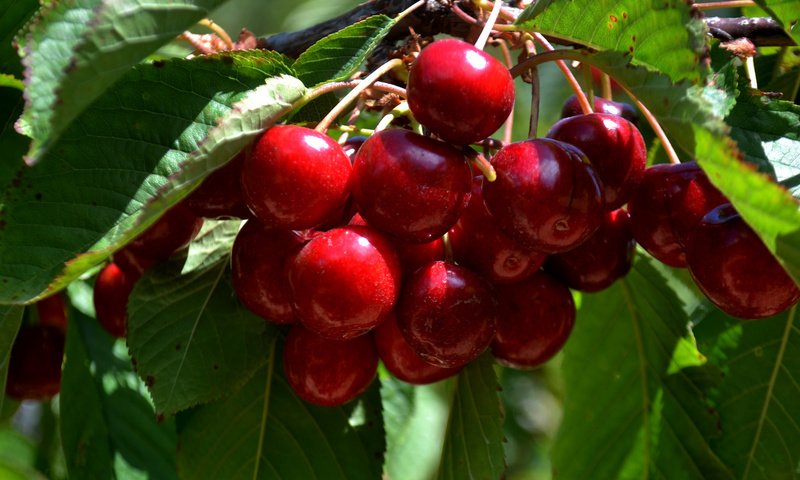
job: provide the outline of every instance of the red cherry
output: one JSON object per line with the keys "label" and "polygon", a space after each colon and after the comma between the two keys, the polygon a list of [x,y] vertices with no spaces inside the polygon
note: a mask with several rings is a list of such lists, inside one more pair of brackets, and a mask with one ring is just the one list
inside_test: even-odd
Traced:
{"label": "red cherry", "polygon": [[301,230],[313,227],[329,219],[344,205],[349,193],[351,166],[348,157],[337,143],[327,136],[308,128],[291,125],[277,125],[270,128],[260,136],[253,146],[252,152],[246,159],[242,168],[241,181],[245,200],[252,213],[263,223],[273,228]]}
{"label": "red cherry", "polygon": [[210,174],[202,183],[186,200],[188,206],[198,217],[209,218],[248,218],[252,216],[244,201],[242,193],[240,180],[242,166],[246,155],[240,153],[227,163]]}
{"label": "red cherry", "polygon": [[491,284],[470,270],[440,261],[436,261],[419,269],[409,280],[398,303],[397,318],[398,325],[404,337],[414,351],[426,361],[437,366],[448,368],[461,367],[481,354],[488,346],[493,338],[497,316],[497,303]]}
{"label": "red cherry", "polygon": [[496,336],[492,344],[492,352],[499,363],[516,368],[532,368],[542,364],[554,356],[565,344],[571,332],[576,314],[574,303],[569,289],[543,272],[540,272],[520,283],[498,287],[498,298],[500,305]]}
{"label": "red cherry", "polygon": [[724,204],[713,209],[704,217],[688,236],[686,244],[686,258],[690,273],[701,290],[714,304],[729,315],[745,319],[758,319],[773,316],[791,307],[800,300],[800,290],[757,235],[744,221],[730,204]]}
{"label": "red cherry", "polygon": [[65,300],[63,292],[59,292],[37,302],[36,307],[40,324],[44,325],[53,326],[65,331],[67,327],[67,318]]}
{"label": "red cherry", "polygon": [[343,341],[327,339],[317,335],[299,326],[295,326],[290,331],[286,339],[283,355],[284,369],[288,383],[299,397],[307,402],[323,406],[335,406],[344,404],[355,398],[366,390],[376,375],[378,360],[378,355],[370,336],[363,336]]}
{"label": "red cherry", "polygon": [[20,400],[42,400],[53,396],[60,392],[61,376],[61,369],[65,344],[65,337],[62,329],[55,326],[39,324],[23,326],[20,330],[13,344],[9,359],[7,380],[5,393],[10,397]]}
{"label": "red cherry", "polygon": [[469,205],[454,227],[449,231],[449,238],[452,246],[454,258],[459,264],[472,269],[493,283],[513,283],[523,280],[540,268],[547,256],[524,247],[503,233],[498,227],[483,202],[482,189],[483,177],[477,177],[473,184],[472,194]]}
{"label": "red cherry", "polygon": [[328,338],[342,340],[359,336],[377,326],[394,306],[400,291],[401,271],[399,261],[390,242],[371,228],[359,226],[349,226],[334,229],[316,236],[302,248],[289,268],[289,279],[298,318],[307,329]]}
{"label": "red cherry", "polygon": [[127,306],[130,295],[139,278],[137,274],[124,271],[114,263],[110,263],[103,268],[96,279],[93,296],[97,319],[110,335],[123,339],[127,333]]}
{"label": "red cherry", "polygon": [[[620,116],[638,126],[639,116],[635,108],[629,104],[622,102],[616,102],[612,100],[607,100],[600,97],[594,97],[594,111],[598,113],[602,113]],[[572,95],[567,99],[562,108],[561,115],[561,119],[584,114],[582,110],[576,96]]]}
{"label": "red cherry", "polygon": [[435,134],[447,142],[459,145],[470,144],[488,137],[500,127],[509,115],[514,105],[514,82],[507,69],[501,62],[470,44],[456,39],[444,39],[432,43],[422,50],[410,69],[407,90],[409,107],[417,120]]}
{"label": "red cherry", "polygon": [[571,288],[587,292],[593,292],[605,289],[618,279],[622,277],[630,270],[635,249],[635,242],[631,233],[628,213],[621,209],[606,213],[599,229],[582,244],[574,249],[564,253],[550,256],[545,263],[545,269]]}
{"label": "red cherry", "polygon": [[367,139],[367,137],[361,136],[354,136],[348,138],[342,146],[344,152],[349,158],[352,164],[354,160],[356,154],[360,148]]}
{"label": "red cherry", "polygon": [[387,319],[376,328],[373,334],[378,354],[389,372],[397,378],[405,382],[418,385],[434,383],[457,374],[461,368],[444,368],[433,365],[423,360],[411,347],[402,335],[396,320],[396,316],[393,311]]}
{"label": "red cherry", "polygon": [[295,323],[295,317],[292,305],[292,297],[288,282],[288,268],[305,242],[303,238],[294,231],[270,229],[254,220],[249,220],[239,232],[233,245],[231,261],[233,286],[239,299],[248,309],[267,320],[280,324]]}
{"label": "red cherry", "polygon": [[644,141],[640,132],[631,122],[619,116],[599,113],[564,118],[552,127],[547,136],[576,146],[585,154],[594,168],[604,188],[604,196],[607,210],[614,210],[624,205],[639,182],[645,169],[647,153]]}
{"label": "red cherry", "polygon": [[554,140],[541,138],[512,143],[499,150],[492,160],[497,176],[496,181],[485,183],[483,191],[484,203],[498,225],[504,232],[523,245],[541,252],[552,254],[570,250],[581,244],[597,229],[601,221],[604,207],[602,187],[593,168],[581,151],[568,144]]}
{"label": "red cherry", "polygon": [[463,211],[469,199],[471,180],[470,169],[462,152],[448,144],[401,129],[391,129],[376,133],[363,144],[356,156],[354,167],[353,196],[359,211],[365,220],[373,227],[406,242],[426,243],[440,237],[450,229]]}
{"label": "red cherry", "polygon": [[639,186],[631,196],[628,206],[631,222],[631,228],[636,241],[655,258],[668,265],[675,267],[686,267],[686,260],[684,250],[685,239],[706,213],[715,207],[729,202],[713,185],[695,161],[680,164],[661,164],[648,168],[643,176]]}

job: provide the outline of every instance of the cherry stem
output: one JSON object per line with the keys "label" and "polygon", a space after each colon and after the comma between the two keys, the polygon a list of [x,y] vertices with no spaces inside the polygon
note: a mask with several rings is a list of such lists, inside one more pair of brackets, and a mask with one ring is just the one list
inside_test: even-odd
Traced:
{"label": "cherry stem", "polygon": [[611,79],[609,75],[605,73],[601,73],[601,97],[607,100],[612,100],[613,98],[611,82]]}
{"label": "cherry stem", "polygon": [[452,264],[454,263],[454,255],[451,241],[447,232],[442,236],[445,253],[445,262]]}
{"label": "cherry stem", "polygon": [[652,113],[630,90],[623,86],[622,87],[625,91],[634,102],[643,115],[647,120],[656,135],[659,139],[671,164],[681,164],[680,160],[676,152],[660,124]]}
{"label": "cherry stem", "polygon": [[594,95],[592,74],[591,70],[591,66],[586,64],[581,64],[583,76],[584,92],[586,92],[589,105],[594,105]]}
{"label": "cherry stem", "polygon": [[[593,107],[587,98],[580,85],[565,62],[560,58],[554,58],[558,67],[561,71],[571,88],[575,94],[581,108],[582,114],[588,114],[593,112]],[[543,35],[542,35],[534,31],[533,35],[537,42],[541,44],[548,52],[544,52],[539,55],[545,55],[548,53],[558,52]],[[515,76],[513,68],[512,70],[512,76]],[[523,64],[529,60],[526,60]]]}
{"label": "cherry stem", "polygon": [[745,68],[747,75],[749,79],[750,87],[756,90],[758,89],[758,85],[756,72],[754,62],[754,57],[747,57],[745,60]]}
{"label": "cherry stem", "polygon": [[[365,104],[365,101],[363,97],[360,97],[356,105],[351,112],[345,125],[354,126],[363,109]],[[343,145],[347,140],[349,136],[349,132],[343,131],[339,138],[338,143]]]}
{"label": "cherry stem", "polygon": [[463,151],[474,168],[479,170],[487,181],[492,182],[496,180],[497,176],[495,170],[489,161],[480,153],[470,147],[464,147]]}
{"label": "cherry stem", "polygon": [[478,38],[475,43],[475,47],[480,50],[484,49],[494,25],[497,21],[502,4],[502,0],[496,1],[486,22]]}
{"label": "cherry stem", "polygon": [[537,136],[539,120],[540,100],[540,81],[538,72],[538,68],[534,66],[530,69],[531,89],[531,108],[528,138],[536,138]]}
{"label": "cherry stem", "polygon": [[419,0],[405,10],[399,13],[395,18],[395,24],[401,20],[408,15],[426,3],[426,0]]}
{"label": "cherry stem", "polygon": [[231,38],[226,31],[212,20],[208,18],[202,18],[197,24],[207,27],[209,29],[222,39],[227,46],[229,50],[233,50],[235,46]]}
{"label": "cherry stem", "polygon": [[[514,114],[514,107],[512,104],[512,109],[504,123],[504,127],[502,141],[506,144],[511,143],[513,134]],[[514,65],[511,57],[510,50],[506,41],[502,39],[496,39],[495,43],[499,46],[506,65],[509,69]]]}
{"label": "cherry stem", "polygon": [[717,1],[711,2],[695,3],[692,5],[694,9],[701,10],[711,10],[728,8],[751,7],[756,6],[755,2],[751,0],[728,0],[726,1]]}

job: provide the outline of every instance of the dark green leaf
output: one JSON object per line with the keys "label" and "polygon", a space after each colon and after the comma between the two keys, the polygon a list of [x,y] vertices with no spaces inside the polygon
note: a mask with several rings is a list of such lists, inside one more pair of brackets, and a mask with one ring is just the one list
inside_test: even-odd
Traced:
{"label": "dark green leaf", "polygon": [[628,276],[601,293],[584,295],[574,329],[565,349],[563,365],[565,388],[564,417],[553,451],[553,467],[559,478],[671,478],[692,479],[733,478],[725,466],[715,455],[708,442],[716,433],[716,416],[703,399],[707,366],[688,329],[688,317],[678,296],[670,289],[666,278],[653,268],[651,258],[640,256]]}
{"label": "dark green leaf", "polygon": [[21,114],[24,102],[22,92],[12,88],[0,88],[0,143],[3,147],[0,153],[0,182],[5,185],[13,178],[14,174],[22,164],[22,157],[27,149],[29,139],[17,133],[14,128],[14,123]]}
{"label": "dark green leaf", "polygon": [[796,0],[755,0],[755,3],[763,8],[773,18],[781,24],[785,30],[794,40],[797,45],[800,45],[800,16],[800,1]]}
{"label": "dark green leaf", "polygon": [[13,45],[13,40],[18,31],[23,27],[25,23],[34,13],[39,7],[39,2],[36,0],[14,0],[6,2],[0,15],[0,73],[6,73],[21,78],[23,72],[21,63],[17,52]]}
{"label": "dark green leaf", "polygon": [[0,305],[0,412],[2,412],[5,398],[5,391],[9,360],[13,344],[22,321],[24,311],[24,307],[20,306],[12,306]]}

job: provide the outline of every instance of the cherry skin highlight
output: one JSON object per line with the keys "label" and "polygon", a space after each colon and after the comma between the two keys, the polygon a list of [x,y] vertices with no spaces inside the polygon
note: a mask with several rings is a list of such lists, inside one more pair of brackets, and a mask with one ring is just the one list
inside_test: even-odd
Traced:
{"label": "cherry skin highlight", "polygon": [[378,355],[371,337],[367,335],[343,341],[331,340],[317,335],[298,325],[292,328],[287,336],[283,354],[283,364],[288,383],[298,396],[306,402],[323,406],[335,406],[344,404],[355,398],[368,388],[376,375],[378,362]]}
{"label": "cherry skin highlight", "polygon": [[696,227],[688,236],[686,244],[686,258],[689,270],[697,285],[716,306],[729,315],[743,319],[757,319],[769,317],[785,311],[800,300],[800,290],[757,235],[744,221],[729,203],[715,208],[705,215]]}
{"label": "cherry skin highlight", "polygon": [[407,281],[398,304],[397,315],[398,326],[409,345],[422,359],[434,365],[445,368],[458,368],[468,363],[482,353],[489,345],[493,337],[497,320],[497,303],[492,286],[484,279],[470,270],[438,260],[420,269]]}
{"label": "cherry skin highlight", "polygon": [[348,226],[330,230],[315,237],[300,250],[289,268],[289,279],[298,318],[306,328],[326,338],[342,340],[362,335],[378,325],[395,305],[400,291],[401,269],[397,256],[390,242],[370,227]]}
{"label": "cherry skin highlight", "polygon": [[198,217],[209,218],[240,218],[245,219],[252,216],[244,201],[240,180],[242,166],[246,155],[240,153],[227,163],[210,174],[195,191],[190,194],[186,201],[187,205]]}
{"label": "cherry skin highlight", "polygon": [[353,173],[353,196],[359,212],[370,226],[405,242],[426,243],[442,236],[454,225],[468,203],[471,187],[471,172],[463,153],[451,145],[401,129],[380,131],[365,141],[356,155]]}
{"label": "cherry skin highlight", "polygon": [[424,48],[411,67],[407,88],[409,108],[419,122],[445,141],[458,145],[467,145],[483,139],[494,133],[504,122],[514,106],[514,82],[508,70],[501,62],[470,44],[456,39],[437,40]]}
{"label": "cherry skin highlight", "polygon": [[241,173],[242,190],[246,204],[259,221],[273,228],[297,230],[311,228],[328,220],[345,204],[349,193],[351,166],[348,157],[337,143],[327,136],[308,128],[291,125],[277,125],[270,128],[256,140],[250,155],[246,157]]}
{"label": "cherry skin highlight", "polygon": [[575,248],[588,238],[599,226],[604,208],[602,186],[594,169],[580,150],[568,144],[554,140],[541,138],[512,143],[499,150],[492,160],[497,176],[496,182],[485,182],[483,191],[484,203],[497,224],[505,233],[524,246],[548,254],[560,253]]}
{"label": "cherry skin highlight", "polygon": [[126,272],[113,262],[105,266],[98,275],[95,282],[93,296],[97,319],[109,334],[118,338],[124,338],[127,334],[127,306],[130,295],[136,283],[139,279],[139,275]]}
{"label": "cherry skin highlight", "polygon": [[[621,116],[638,127],[639,115],[635,108],[629,104],[621,102],[616,102],[611,100],[607,100],[600,97],[594,97],[594,112]],[[562,108],[561,114],[561,118],[566,118],[580,115],[584,115],[576,96],[572,95],[567,99]]]}
{"label": "cherry skin highlight", "polygon": [[21,327],[12,347],[9,359],[7,380],[5,393],[10,397],[20,400],[41,400],[49,398],[59,393],[61,381],[61,369],[65,345],[65,336],[63,330],[59,327],[39,324]]}

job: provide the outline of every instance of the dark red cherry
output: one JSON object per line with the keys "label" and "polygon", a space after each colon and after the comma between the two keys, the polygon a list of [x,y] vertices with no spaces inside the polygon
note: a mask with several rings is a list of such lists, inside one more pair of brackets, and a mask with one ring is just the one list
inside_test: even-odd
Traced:
{"label": "dark red cherry", "polygon": [[40,324],[57,327],[64,331],[67,329],[67,318],[65,300],[63,292],[59,292],[37,302],[36,307]]}
{"label": "dark red cherry", "polygon": [[289,279],[298,318],[307,329],[328,338],[342,340],[362,335],[379,324],[394,306],[397,300],[401,285],[401,270],[398,258],[390,242],[377,232],[368,227],[358,226],[348,226],[330,230],[315,237],[302,248],[289,268]]}
{"label": "dark red cherry", "polygon": [[514,82],[507,69],[501,62],[470,44],[456,39],[437,40],[424,48],[411,67],[407,87],[409,108],[419,122],[445,141],[459,145],[470,144],[490,136],[501,126],[509,115],[514,105]]}
{"label": "dark red cherry", "polygon": [[[639,116],[635,108],[629,104],[622,102],[616,102],[612,100],[607,100],[600,97],[594,97],[594,111],[598,113],[602,113],[620,116],[638,126]],[[583,114],[582,110],[576,96],[572,95],[567,99],[562,108],[561,114],[561,118],[566,118]]]}
{"label": "dark red cherry", "polygon": [[635,249],[635,241],[631,232],[628,213],[621,209],[604,214],[603,221],[597,231],[582,244],[574,249],[564,253],[550,256],[545,263],[545,270],[552,274],[570,288],[587,292],[599,291],[609,287],[614,281],[623,276],[630,270]]}
{"label": "dark red cherry", "polygon": [[301,230],[313,227],[331,218],[344,204],[348,197],[351,171],[350,161],[340,146],[328,136],[308,128],[291,125],[277,125],[270,128],[256,140],[251,153],[245,160],[241,174],[241,180],[245,202],[256,217],[264,224],[273,228]]}
{"label": "dark red cherry", "polygon": [[647,162],[647,151],[641,134],[634,124],[619,116],[601,113],[595,113],[564,118],[552,127],[547,136],[573,145],[584,153],[594,168],[603,186],[606,209],[610,211],[619,208],[625,204],[642,177]]}
{"label": "dark red cherry", "polygon": [[491,347],[493,354],[499,363],[516,368],[531,368],[541,365],[559,352],[566,342],[571,332],[575,320],[576,312],[572,296],[568,288],[542,271],[520,283],[498,287],[498,298],[500,305],[496,335]]}
{"label": "dark red cherry", "polygon": [[378,355],[371,337],[367,335],[343,341],[327,339],[313,333],[298,325],[293,327],[287,336],[283,354],[284,371],[289,384],[298,396],[307,402],[323,406],[335,406],[344,404],[355,398],[368,388],[377,373]]}
{"label": "dark red cherry", "polygon": [[680,164],[661,164],[648,168],[643,176],[639,186],[631,196],[628,206],[634,238],[646,250],[657,259],[666,264],[675,267],[686,267],[684,247],[685,239],[706,213],[715,207],[729,202],[711,183],[695,161]]}
{"label": "dark red cherry", "polygon": [[304,239],[295,231],[270,229],[254,220],[249,220],[239,232],[233,245],[231,261],[233,286],[241,302],[250,310],[265,319],[278,324],[287,324],[296,321],[292,305],[292,296],[288,281],[288,267],[304,244]]}
{"label": "dark red cherry", "polygon": [[93,296],[97,319],[110,335],[123,339],[127,334],[127,306],[130,295],[139,277],[134,273],[124,271],[114,263],[110,263],[103,268],[96,279]]}
{"label": "dark red cherry", "polygon": [[497,303],[492,286],[489,282],[470,270],[441,261],[437,261],[419,269],[407,282],[398,303],[397,318],[398,325],[404,337],[414,351],[427,362],[445,368],[461,367],[481,354],[488,346],[493,338],[497,316]]}
{"label": "dark red cherry", "polygon": [[451,145],[402,129],[391,129],[376,133],[363,144],[356,156],[353,173],[353,197],[360,213],[370,226],[406,242],[426,243],[440,237],[449,230],[461,214],[469,200],[472,175],[463,153]]}
{"label": "dark red cherry", "polygon": [[367,137],[361,136],[354,136],[348,138],[342,146],[344,152],[350,159],[352,164],[354,160],[356,154],[360,148],[367,139]]}
{"label": "dark red cherry", "polygon": [[710,211],[689,234],[686,243],[686,258],[690,273],[701,290],[714,304],[729,315],[745,319],[758,319],[773,316],[791,307],[800,300],[800,290],[757,235],[744,221],[730,204],[724,204]]}
{"label": "dark red cherry", "polygon": [[436,382],[452,376],[458,373],[461,368],[444,368],[433,365],[423,360],[410,346],[402,335],[398,327],[395,314],[391,313],[388,318],[373,331],[375,342],[379,356],[389,372],[397,378],[408,383],[421,385]]}
{"label": "dark red cherry", "polygon": [[502,148],[491,160],[498,177],[495,182],[486,182],[483,189],[484,203],[500,228],[507,234],[526,247],[550,254],[567,251],[578,246],[590,236],[599,226],[604,208],[602,186],[593,168],[580,150],[568,144],[550,139],[539,138],[513,143]]}
{"label": "dark red cherry", "polygon": [[5,393],[10,397],[20,400],[42,400],[53,396],[60,392],[61,376],[61,370],[65,345],[65,335],[61,328],[49,325],[38,324],[21,327],[11,349],[8,366],[8,373]]}
{"label": "dark red cherry", "polygon": [[454,259],[461,265],[472,269],[493,283],[512,283],[523,280],[540,268],[547,256],[523,246],[503,233],[496,224],[483,202],[482,189],[483,177],[477,177],[473,184],[472,194],[469,205],[454,227],[448,232],[453,252]]}
{"label": "dark red cherry", "polygon": [[209,218],[248,218],[252,216],[244,201],[240,180],[242,167],[245,157],[245,153],[241,153],[227,163],[210,174],[195,191],[190,194],[186,201],[188,206],[198,217]]}

